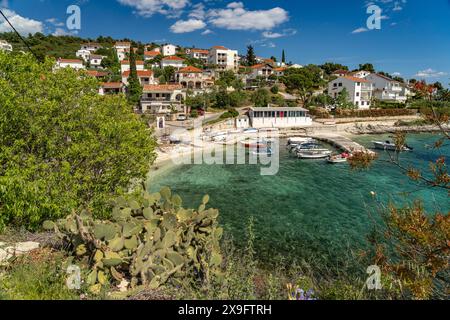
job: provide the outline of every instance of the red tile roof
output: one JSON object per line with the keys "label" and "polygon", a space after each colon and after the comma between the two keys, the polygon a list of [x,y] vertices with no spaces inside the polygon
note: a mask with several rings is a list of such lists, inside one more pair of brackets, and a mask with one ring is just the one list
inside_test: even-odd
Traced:
{"label": "red tile roof", "polygon": [[146,92],[154,92],[181,90],[182,88],[183,87],[179,84],[162,84],[160,85],[144,85],[143,90]]}
{"label": "red tile roof", "polygon": [[144,54],[146,56],[156,56],[161,54],[160,52],[154,51],[145,51]]}
{"label": "red tile roof", "polygon": [[131,46],[131,42],[117,42],[116,41],[115,46]]}
{"label": "red tile roof", "polygon": [[83,62],[82,60],[74,59],[65,59],[59,58],[58,61],[64,63],[78,63],[82,64]]}
{"label": "red tile roof", "polygon": [[100,85],[104,88],[111,89],[121,89],[123,85],[122,84],[121,82],[105,82],[107,83],[103,83]]}
{"label": "red tile roof", "polygon": [[369,83],[370,83],[370,81],[360,78],[351,76],[342,76],[344,77],[340,77],[354,82]]}
{"label": "red tile roof", "polygon": [[[138,77],[150,77],[154,74],[153,73],[151,70],[147,70],[141,71],[143,70],[137,70],[137,73]],[[127,79],[130,75],[130,71],[126,71],[122,73],[122,77],[127,77]]]}
{"label": "red tile roof", "polygon": [[185,59],[175,56],[169,56],[162,59],[164,61],[185,61]]}
{"label": "red tile roof", "polygon": [[332,73],[334,74],[347,74],[351,73],[349,71],[340,69],[341,70],[337,70]]}
{"label": "red tile roof", "polygon": [[[130,64],[129,60],[125,60],[121,61],[121,64],[128,65]],[[136,61],[136,65],[144,65],[144,61]]]}
{"label": "red tile roof", "polygon": [[190,51],[197,53],[209,54],[209,50],[201,49],[193,49]]}
{"label": "red tile roof", "polygon": [[227,50],[229,49],[223,46],[214,46],[213,49]]}
{"label": "red tile roof", "polygon": [[108,73],[107,72],[103,72],[94,70],[87,70],[86,72],[89,76],[98,77],[103,77],[108,75]]}
{"label": "red tile roof", "polygon": [[200,73],[204,72],[200,69],[192,66],[188,66],[184,68],[179,70],[178,73]]}
{"label": "red tile roof", "polygon": [[251,67],[253,69],[258,69],[268,66],[273,67],[269,64],[258,64]]}

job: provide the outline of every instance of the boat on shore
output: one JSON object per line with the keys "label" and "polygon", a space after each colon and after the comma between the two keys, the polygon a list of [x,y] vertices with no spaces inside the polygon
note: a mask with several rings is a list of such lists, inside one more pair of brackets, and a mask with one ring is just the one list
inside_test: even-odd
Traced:
{"label": "boat on shore", "polygon": [[326,158],[330,156],[332,152],[330,150],[326,149],[312,149],[310,150],[301,150],[297,152],[297,157],[301,159],[322,159]]}
{"label": "boat on shore", "polygon": [[405,145],[399,150],[396,144],[390,141],[380,142],[382,141],[372,141],[372,142],[374,145],[375,149],[385,150],[388,151],[402,151],[406,152],[409,151],[413,151],[413,148],[407,145]]}
{"label": "boat on shore", "polygon": [[264,155],[268,156],[272,155],[273,152],[271,148],[269,147],[262,149],[258,149],[254,151],[252,151],[252,154],[255,155]]}

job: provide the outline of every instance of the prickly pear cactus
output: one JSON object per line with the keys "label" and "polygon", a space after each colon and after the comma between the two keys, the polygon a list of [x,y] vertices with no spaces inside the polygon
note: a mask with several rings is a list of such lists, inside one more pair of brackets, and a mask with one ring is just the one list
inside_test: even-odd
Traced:
{"label": "prickly pear cactus", "polygon": [[146,285],[152,288],[158,288],[169,281],[175,284],[181,284],[186,275],[196,275],[200,281],[208,279],[212,273],[219,274],[222,261],[219,244],[223,231],[218,225],[217,219],[219,212],[215,209],[206,209],[210,196],[205,196],[197,210],[183,208],[181,197],[173,194],[169,188],[164,188],[158,193],[151,194],[144,192],[139,196],[128,199],[121,197],[115,200],[110,221],[96,221],[86,212],[71,215],[56,222],[47,221],[43,224],[45,229],[54,231],[71,244],[74,256],[80,259],[89,258],[91,270],[86,280],[93,292],[99,292],[102,285],[112,281],[121,282],[124,278],[131,279],[132,286]]}

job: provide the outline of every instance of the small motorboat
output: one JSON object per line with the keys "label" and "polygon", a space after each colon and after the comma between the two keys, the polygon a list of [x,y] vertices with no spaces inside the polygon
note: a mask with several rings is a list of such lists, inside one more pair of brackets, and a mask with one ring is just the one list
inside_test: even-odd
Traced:
{"label": "small motorboat", "polygon": [[253,155],[265,155],[269,156],[273,153],[271,148],[263,148],[265,149],[260,150],[262,149],[257,149],[257,150],[252,152]]}
{"label": "small motorboat", "polygon": [[242,133],[247,134],[254,134],[259,132],[259,130],[254,128],[248,128],[242,131],[244,132]]}
{"label": "small motorboat", "polygon": [[297,157],[301,159],[322,159],[326,158],[330,156],[332,152],[330,150],[326,149],[313,149],[309,150],[305,150],[299,151],[297,153]]}
{"label": "small motorboat", "polygon": [[291,151],[296,153],[297,152],[304,150],[321,149],[322,147],[321,145],[315,142],[306,142],[293,147],[291,150]]}
{"label": "small motorboat", "polygon": [[315,142],[315,140],[311,138],[295,137],[296,138],[292,138],[288,139],[287,148],[291,149],[301,144]]}
{"label": "small motorboat", "polygon": [[332,164],[336,164],[343,163],[347,162],[349,157],[350,157],[350,154],[346,153],[343,153],[339,155],[330,155],[327,160],[328,163]]}
{"label": "small motorboat", "polygon": [[[372,141],[372,142],[374,145],[375,149],[378,149],[390,151],[399,151],[396,144],[390,141],[381,142],[379,141]],[[413,149],[414,148],[407,146],[409,145],[404,145],[400,151],[412,151]]]}

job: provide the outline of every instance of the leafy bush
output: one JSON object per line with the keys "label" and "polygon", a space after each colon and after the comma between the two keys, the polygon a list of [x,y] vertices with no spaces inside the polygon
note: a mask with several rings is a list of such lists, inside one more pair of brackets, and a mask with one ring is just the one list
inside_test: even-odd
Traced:
{"label": "leafy bush", "polygon": [[86,279],[92,293],[98,293],[111,279],[119,282],[123,279],[129,279],[133,289],[138,285],[148,285],[150,289],[155,289],[169,282],[173,285],[181,286],[184,280],[192,277],[199,282],[208,282],[211,277],[219,271],[222,260],[219,243],[223,230],[217,226],[218,210],[205,208],[210,198],[205,196],[197,210],[183,209],[181,197],[173,195],[169,188],[162,188],[160,193],[151,194],[144,192],[126,199],[121,197],[116,200],[111,220],[105,221],[94,220],[87,212],[70,216],[55,223],[48,221],[43,224],[45,228],[54,230],[72,245],[73,253],[80,260],[87,258],[91,265],[91,271]]}
{"label": "leafy bush", "polygon": [[127,190],[131,180],[144,178],[154,157],[154,141],[146,127],[132,111],[124,96],[99,96],[97,80],[71,69],[53,71],[54,61],[48,60],[42,64],[35,62],[32,56],[23,54],[13,55],[0,53],[0,230],[4,225],[21,226],[31,229],[37,228],[44,220],[64,217],[74,209],[83,208],[91,208],[96,216],[105,216],[109,214],[108,199]]}
{"label": "leafy bush", "polygon": [[235,109],[233,108],[229,108],[227,112],[223,113],[220,118],[223,119],[235,118],[239,116],[239,112]]}
{"label": "leafy bush", "polygon": [[416,110],[408,109],[375,109],[357,110],[353,110],[337,109],[335,115],[336,118],[367,117],[374,117],[397,116],[403,116],[414,115],[418,112]]}
{"label": "leafy bush", "polygon": [[271,89],[271,93],[274,94],[278,94],[279,92],[279,87],[276,85],[274,85]]}

